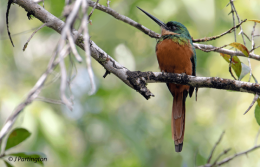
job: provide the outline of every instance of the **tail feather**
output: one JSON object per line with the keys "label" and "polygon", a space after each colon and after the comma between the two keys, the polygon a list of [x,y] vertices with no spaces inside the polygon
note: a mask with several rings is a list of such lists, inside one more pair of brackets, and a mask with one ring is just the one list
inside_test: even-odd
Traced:
{"label": "tail feather", "polygon": [[178,92],[180,93],[175,93],[173,101],[172,114],[172,138],[174,139],[175,143],[175,150],[176,152],[180,152],[182,151],[184,135],[185,125],[185,101],[187,94],[187,92]]}

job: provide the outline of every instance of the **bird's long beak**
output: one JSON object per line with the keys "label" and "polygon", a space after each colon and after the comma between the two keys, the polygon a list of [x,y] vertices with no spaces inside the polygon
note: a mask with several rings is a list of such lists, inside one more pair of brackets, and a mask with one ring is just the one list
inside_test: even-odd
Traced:
{"label": "bird's long beak", "polygon": [[164,27],[162,28],[167,29],[167,26],[164,24],[166,23],[164,23],[155,17],[145,11],[138,7],[137,8],[139,9],[143,12],[154,21],[161,27]]}

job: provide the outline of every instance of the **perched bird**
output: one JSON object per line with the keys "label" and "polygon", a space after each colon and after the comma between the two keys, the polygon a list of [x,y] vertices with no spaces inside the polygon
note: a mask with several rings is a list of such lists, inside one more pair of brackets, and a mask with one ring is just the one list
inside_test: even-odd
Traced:
{"label": "perched bird", "polygon": [[[166,24],[156,18],[150,14],[138,7],[142,11],[154,21],[161,27],[161,38],[157,41],[156,50],[157,59],[161,70],[162,71],[170,73],[175,73],[191,75],[196,76],[196,54],[195,49],[192,42],[192,39],[187,29],[184,25],[180,23],[175,21],[171,21]],[[175,143],[175,152],[181,152],[183,147],[184,134],[185,126],[185,103],[187,95],[192,96],[195,87],[190,86],[171,83],[167,83],[168,88],[173,96],[172,117],[172,137]]]}

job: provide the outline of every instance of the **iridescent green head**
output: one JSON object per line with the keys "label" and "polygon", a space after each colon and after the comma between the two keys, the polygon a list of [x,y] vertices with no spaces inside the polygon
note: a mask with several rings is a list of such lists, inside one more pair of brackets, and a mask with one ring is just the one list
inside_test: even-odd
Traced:
{"label": "iridescent green head", "polygon": [[189,31],[187,29],[184,25],[178,22],[174,21],[171,21],[166,24],[167,29],[166,30],[179,34],[182,34],[187,36],[190,37]]}
{"label": "iridescent green head", "polygon": [[184,35],[189,38],[191,38],[191,37],[188,30],[187,29],[184,25],[180,23],[175,21],[171,21],[167,23],[166,24],[161,21],[155,17],[138,7],[136,8],[140,9],[143,12],[149,17],[156,22],[159,26],[168,31],[175,33]]}

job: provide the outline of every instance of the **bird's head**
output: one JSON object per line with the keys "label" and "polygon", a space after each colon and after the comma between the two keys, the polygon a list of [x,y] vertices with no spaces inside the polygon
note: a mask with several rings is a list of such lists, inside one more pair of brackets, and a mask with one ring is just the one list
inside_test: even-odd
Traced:
{"label": "bird's head", "polygon": [[166,24],[161,21],[155,17],[138,7],[136,8],[140,9],[143,12],[154,21],[162,28],[162,35],[167,34],[178,34],[187,35],[185,36],[190,37],[189,31],[187,29],[184,25],[178,22],[174,21],[170,21],[167,23]]}

